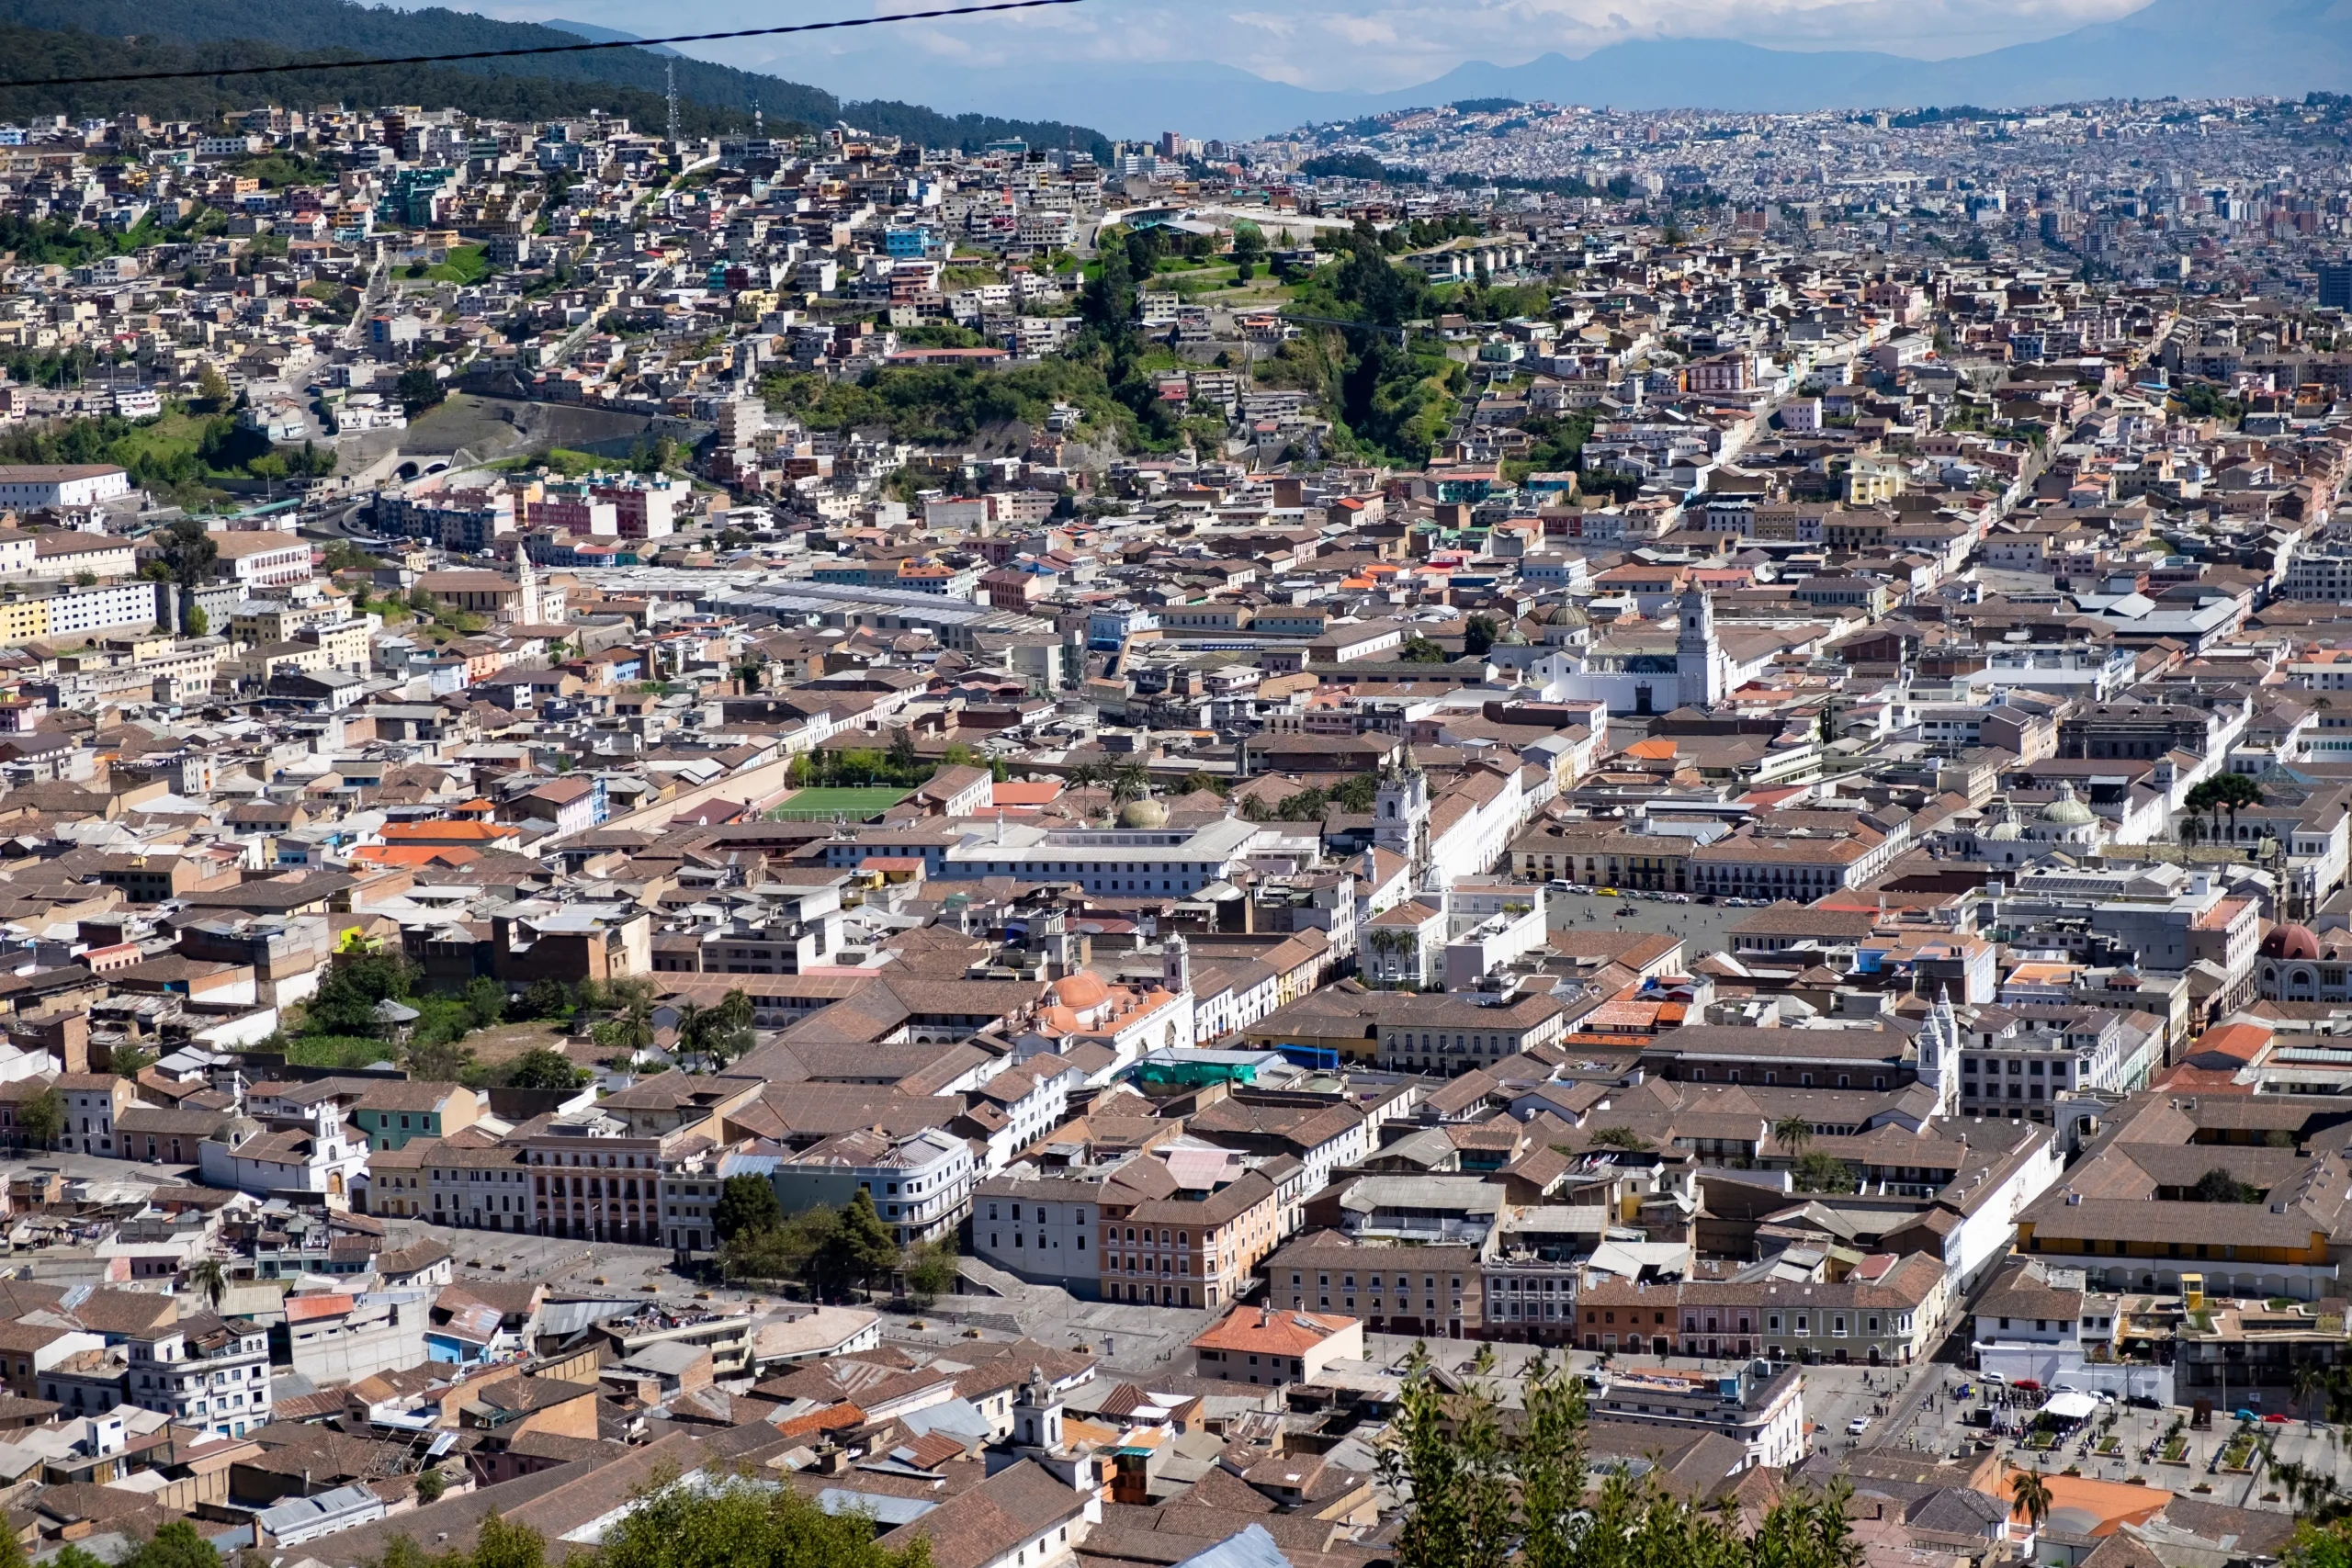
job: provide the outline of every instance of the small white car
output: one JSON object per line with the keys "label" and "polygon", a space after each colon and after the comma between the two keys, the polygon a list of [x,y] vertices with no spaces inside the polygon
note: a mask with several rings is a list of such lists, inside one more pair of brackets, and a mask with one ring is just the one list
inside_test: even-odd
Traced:
{"label": "small white car", "polygon": [[1858,1436],[1865,1432],[1870,1427],[1871,1418],[1867,1416],[1857,1416],[1849,1422],[1847,1429],[1849,1435]]}

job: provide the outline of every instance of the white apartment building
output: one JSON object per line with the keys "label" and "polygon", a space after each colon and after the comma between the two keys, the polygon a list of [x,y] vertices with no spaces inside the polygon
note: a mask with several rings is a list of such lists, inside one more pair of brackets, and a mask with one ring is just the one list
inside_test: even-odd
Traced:
{"label": "white apartment building", "polygon": [[1713,1430],[1740,1442],[1746,1450],[1741,1469],[1792,1466],[1805,1456],[1803,1371],[1796,1367],[1755,1360],[1734,1371],[1692,1373],[1652,1368],[1631,1368],[1614,1375],[1589,1402],[1593,1414],[1615,1420],[1688,1432]]}
{"label": "white apartment building", "polygon": [[219,552],[219,563],[221,572],[244,588],[288,586],[310,581],[313,578],[311,547],[306,541],[274,530],[214,532],[210,536]]}
{"label": "white apartment building", "polygon": [[838,1208],[847,1204],[857,1191],[865,1191],[900,1247],[936,1240],[956,1232],[970,1201],[975,1171],[970,1145],[941,1129],[928,1128],[897,1139],[866,1128],[840,1134],[775,1161],[770,1178],[785,1213],[793,1213],[818,1205]]}
{"label": "white apartment building", "polygon": [[1034,1283],[1057,1285],[1077,1294],[1091,1293],[1102,1274],[1091,1243],[1103,1182],[1099,1173],[1024,1172],[991,1178],[977,1186],[972,1201],[972,1252],[981,1260]]}
{"label": "white apartment building", "polygon": [[0,465],[0,507],[21,511],[46,510],[88,506],[130,494],[132,487],[127,470],[116,465]]}
{"label": "white apartment building", "polygon": [[270,1421],[271,1393],[267,1333],[251,1324],[229,1322],[201,1312],[147,1336],[129,1339],[125,1397],[132,1405],[169,1415],[175,1425],[205,1430],[220,1437],[240,1436]]}

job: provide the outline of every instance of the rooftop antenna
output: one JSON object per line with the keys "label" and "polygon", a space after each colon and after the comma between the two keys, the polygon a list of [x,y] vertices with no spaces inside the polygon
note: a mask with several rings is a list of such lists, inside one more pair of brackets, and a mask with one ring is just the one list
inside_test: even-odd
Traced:
{"label": "rooftop antenna", "polygon": [[665,62],[665,91],[669,140],[674,147],[680,141],[680,121],[674,66],[674,58]]}

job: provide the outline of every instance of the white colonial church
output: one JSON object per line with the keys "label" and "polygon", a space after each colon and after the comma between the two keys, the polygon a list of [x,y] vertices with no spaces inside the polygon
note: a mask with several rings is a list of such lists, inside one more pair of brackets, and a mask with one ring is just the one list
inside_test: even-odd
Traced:
{"label": "white colonial church", "polygon": [[1667,653],[1659,639],[1627,637],[1606,639],[1590,649],[1564,651],[1537,661],[1530,671],[1549,701],[1594,700],[1603,702],[1611,713],[1632,715],[1663,714],[1683,706],[1711,708],[1753,673],[1736,670],[1716,635],[1711,595],[1692,590],[1678,601],[1675,651]]}

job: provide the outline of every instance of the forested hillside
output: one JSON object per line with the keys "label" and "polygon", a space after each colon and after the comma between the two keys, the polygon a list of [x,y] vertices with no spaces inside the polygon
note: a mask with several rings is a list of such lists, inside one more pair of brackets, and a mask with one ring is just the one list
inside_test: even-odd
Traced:
{"label": "forested hillside", "polygon": [[[0,0],[0,83],[122,70],[149,71],[312,58],[375,57],[579,44],[578,34],[437,7],[405,11],[325,0],[291,0],[259,7],[229,0],[176,0],[161,7],[123,0]],[[294,104],[345,101],[444,103],[504,118],[542,118],[605,107],[659,127],[668,60],[645,50],[624,49],[429,67],[390,67],[379,72],[320,73],[54,90],[0,89],[0,114],[141,112],[182,117],[269,97]],[[838,121],[931,144],[965,146],[1016,135],[1035,144],[1109,151],[1099,132],[1057,122],[944,115],[920,106],[880,100],[847,103],[819,88],[680,56],[673,62],[689,133],[748,127],[755,101],[771,123],[829,127]]]}

